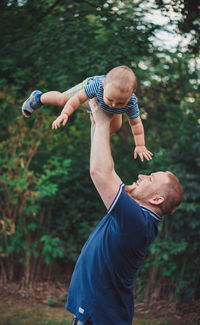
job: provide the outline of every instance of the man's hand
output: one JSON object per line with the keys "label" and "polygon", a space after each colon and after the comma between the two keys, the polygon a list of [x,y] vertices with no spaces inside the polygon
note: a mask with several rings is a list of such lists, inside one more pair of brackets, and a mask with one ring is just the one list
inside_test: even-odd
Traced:
{"label": "man's hand", "polygon": [[92,98],[94,99],[89,100],[89,104],[92,111],[93,121],[94,123],[98,123],[102,124],[106,123],[110,124],[110,123],[112,119],[114,114],[111,114],[104,111],[99,107],[97,102],[96,98]]}
{"label": "man's hand", "polygon": [[64,113],[60,113],[62,114],[58,116],[56,120],[52,123],[52,129],[56,129],[60,127],[62,122],[64,127],[65,126],[68,120],[68,115]]}
{"label": "man's hand", "polygon": [[153,154],[144,146],[136,146],[134,152],[134,159],[138,158],[137,157],[138,155],[143,163],[144,159],[144,158],[149,161],[150,160],[152,160],[152,156]]}

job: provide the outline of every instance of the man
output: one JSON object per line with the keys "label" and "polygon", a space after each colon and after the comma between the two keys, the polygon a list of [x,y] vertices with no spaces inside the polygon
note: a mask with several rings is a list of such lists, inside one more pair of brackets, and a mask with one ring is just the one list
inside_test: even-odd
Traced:
{"label": "man", "polygon": [[70,286],[66,308],[76,316],[72,324],[81,325],[85,324],[102,325],[131,325],[134,312],[133,287],[133,277],[140,266],[146,254],[148,246],[156,237],[158,224],[164,214],[173,213],[182,200],[183,194],[182,188],[178,180],[172,173],[159,171],[148,175],[139,175],[137,181],[124,187],[120,178],[115,171],[110,146],[110,123],[112,119],[112,115],[104,112],[99,108],[94,100],[91,105],[93,114],[92,123],[92,135],[90,165],[90,174],[95,186],[108,210],[106,215],[100,222],[90,236],[84,246],[75,267]]}

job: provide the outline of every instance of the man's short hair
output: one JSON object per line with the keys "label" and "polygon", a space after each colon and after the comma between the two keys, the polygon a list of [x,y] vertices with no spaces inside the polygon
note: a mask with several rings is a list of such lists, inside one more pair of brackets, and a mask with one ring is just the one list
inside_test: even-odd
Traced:
{"label": "man's short hair", "polygon": [[179,181],[176,176],[172,173],[168,171],[167,172],[169,180],[169,183],[166,185],[165,186],[163,195],[165,199],[163,203],[161,204],[160,208],[162,215],[168,214],[172,214],[177,208],[182,201],[183,199],[183,189]]}

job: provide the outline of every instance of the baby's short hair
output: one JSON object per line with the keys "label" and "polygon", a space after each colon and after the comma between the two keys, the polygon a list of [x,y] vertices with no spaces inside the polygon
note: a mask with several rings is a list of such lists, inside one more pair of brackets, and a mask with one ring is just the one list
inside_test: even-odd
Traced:
{"label": "baby's short hair", "polygon": [[137,80],[135,75],[133,71],[129,67],[124,65],[125,66],[118,66],[109,71],[105,79],[105,85],[111,83],[113,84],[122,91],[126,90],[134,92],[137,86]]}

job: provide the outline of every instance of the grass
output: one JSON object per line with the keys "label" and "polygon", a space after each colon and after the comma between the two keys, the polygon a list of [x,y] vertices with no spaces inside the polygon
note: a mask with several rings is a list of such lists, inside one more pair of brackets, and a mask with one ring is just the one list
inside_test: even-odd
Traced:
{"label": "grass", "polygon": [[42,306],[33,306],[35,307],[27,306],[20,306],[8,307],[0,308],[0,325],[71,325],[72,321],[72,316],[66,312],[65,312],[64,308],[54,308],[46,306],[40,305]]}
{"label": "grass", "polygon": [[[147,318],[143,320],[142,321],[141,325],[175,325],[175,323],[170,321],[151,321],[147,319],[149,318]],[[134,325],[136,325],[135,322]],[[139,323],[137,324],[139,325]]]}
{"label": "grass", "polygon": [[150,320],[148,316],[146,316],[142,319],[137,318],[137,316],[134,318],[133,325],[176,325],[176,323],[172,321],[165,321],[159,320],[161,321]]}
{"label": "grass", "polygon": [[[72,321],[72,317],[70,313],[69,313],[62,307],[52,307],[45,305],[39,305],[33,306],[24,304],[24,305],[20,304],[18,305],[16,301],[16,304],[9,306],[4,305],[0,307],[0,325],[71,325]],[[172,321],[170,322],[160,320],[160,321],[151,320],[146,316],[145,318],[137,317],[137,314],[134,320],[133,325],[175,325],[176,323]]]}

